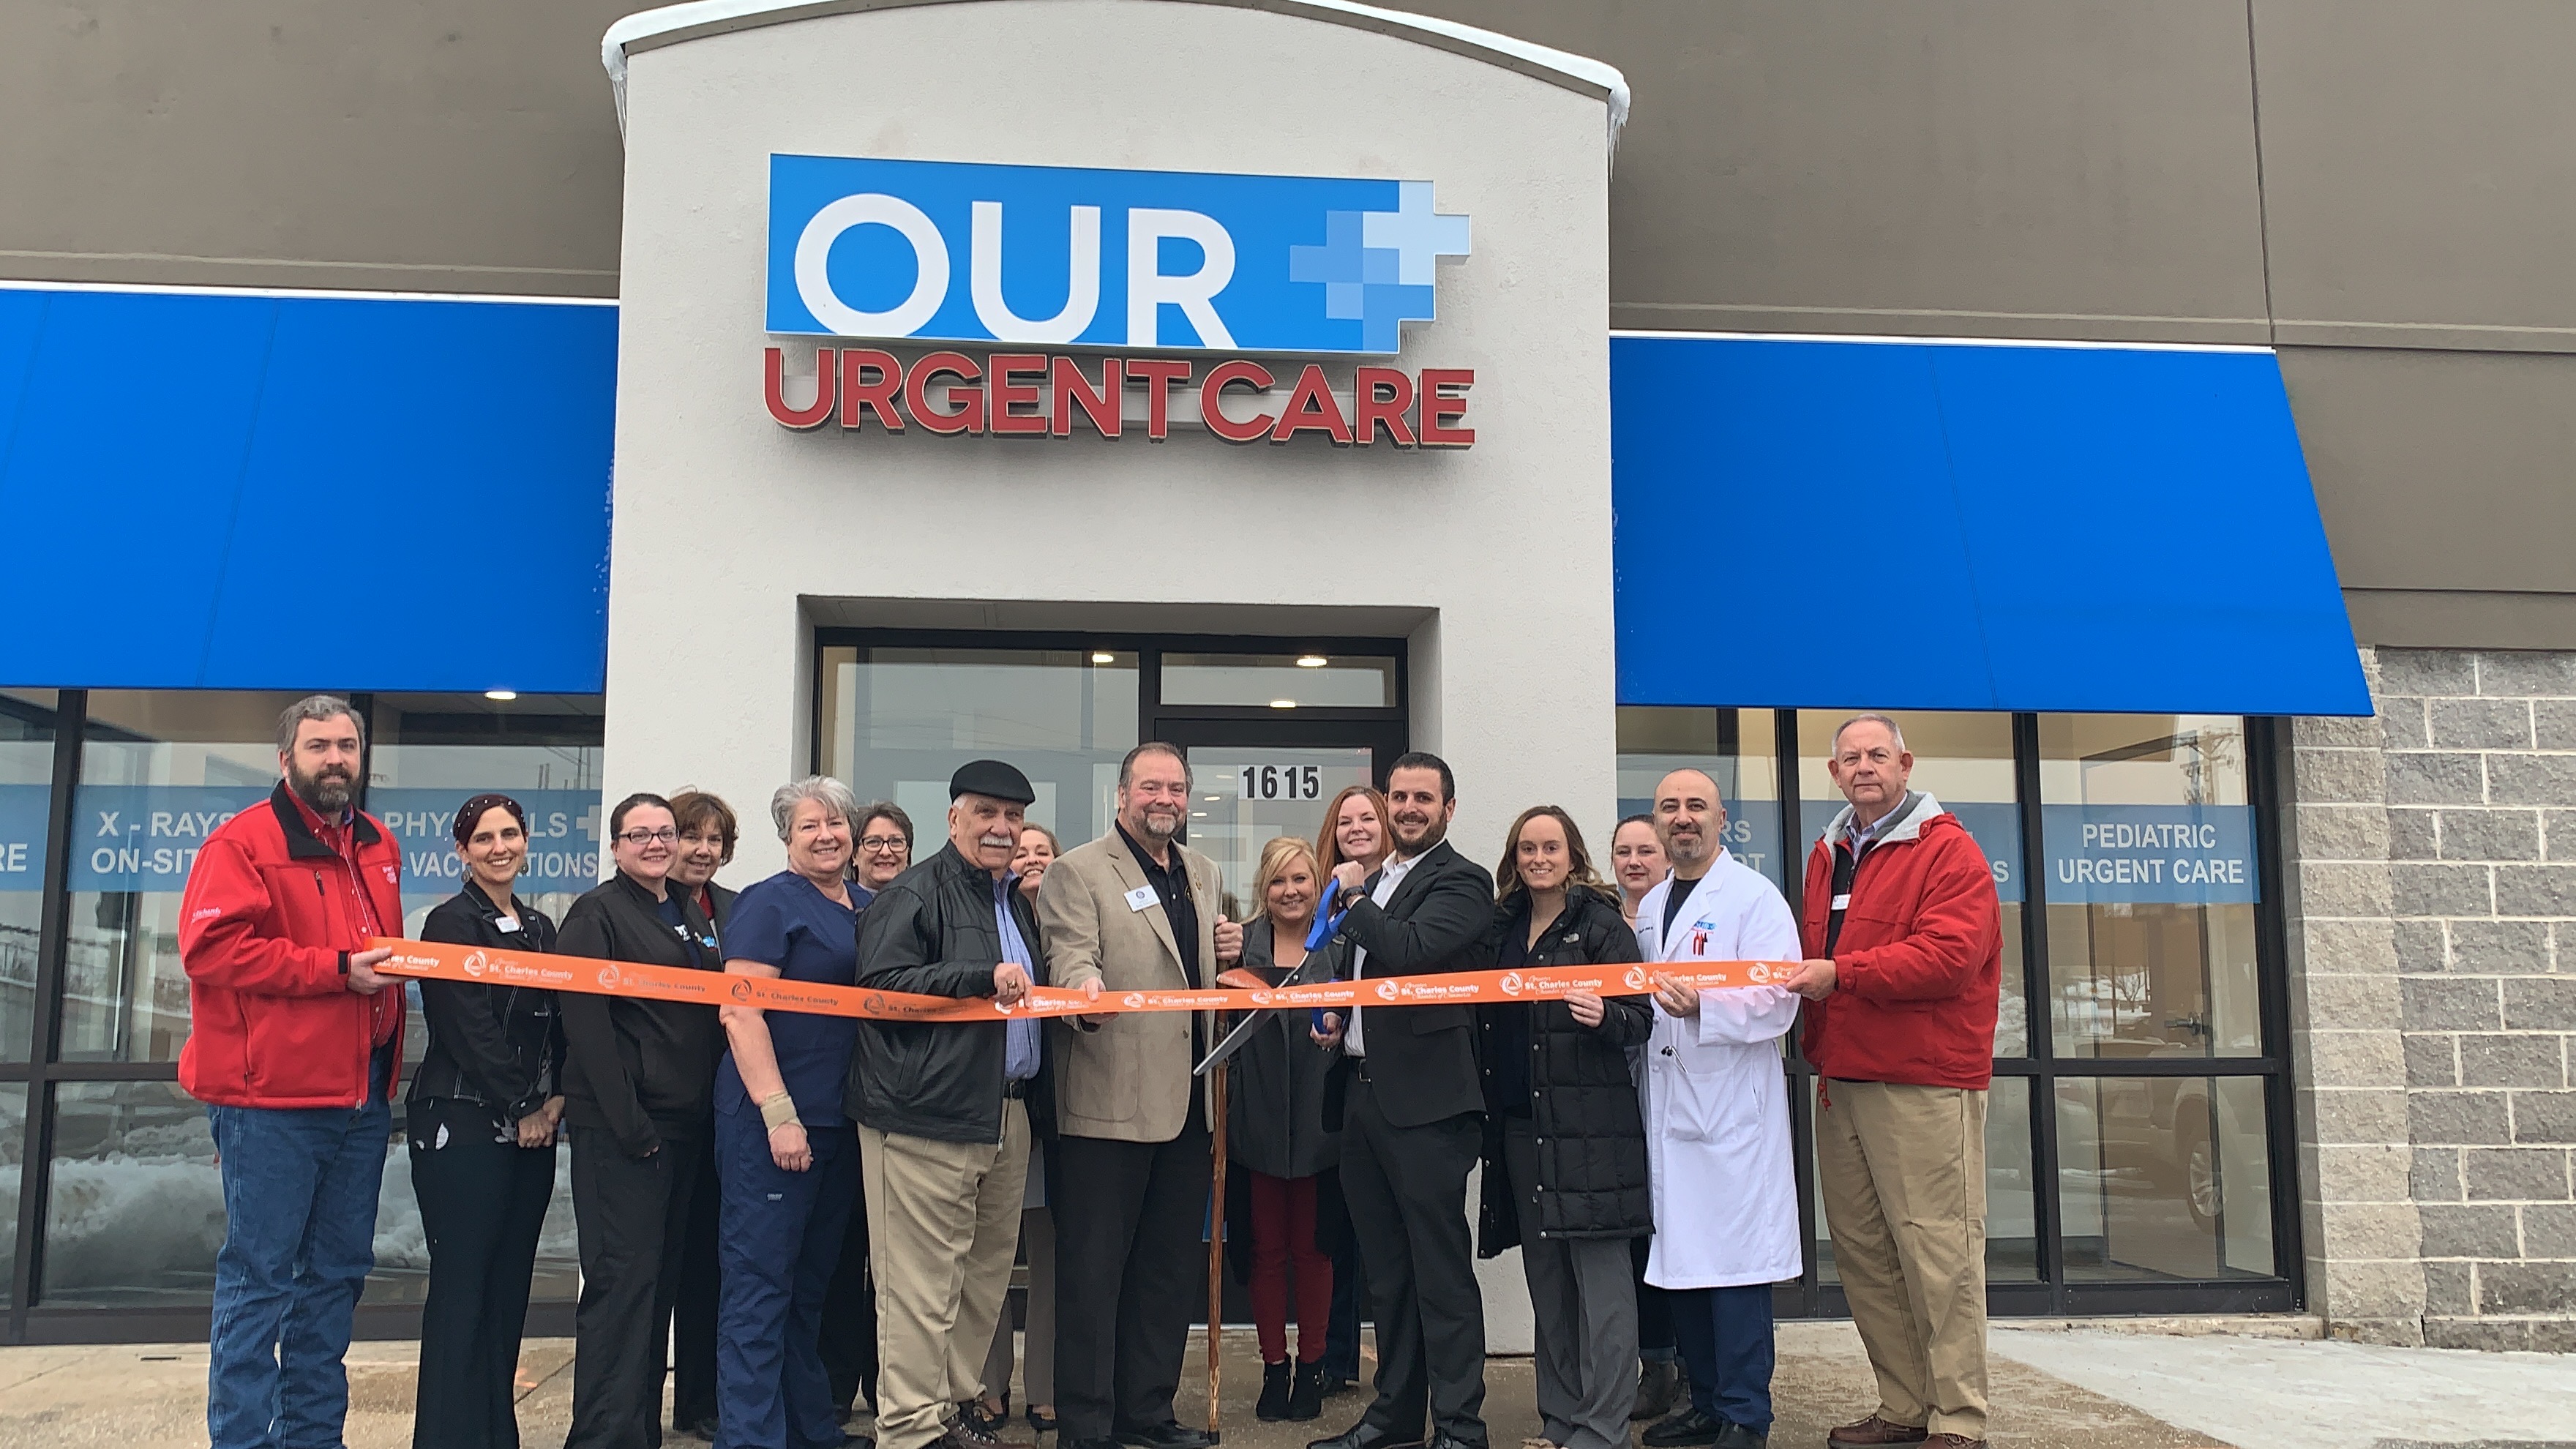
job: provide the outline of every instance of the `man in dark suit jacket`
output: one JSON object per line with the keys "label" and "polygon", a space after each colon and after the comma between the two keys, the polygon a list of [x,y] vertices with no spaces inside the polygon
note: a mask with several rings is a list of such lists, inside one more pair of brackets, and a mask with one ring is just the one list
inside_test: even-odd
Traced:
{"label": "man in dark suit jacket", "polygon": [[[1373,1404],[1351,1430],[1308,1449],[1383,1449],[1423,1441],[1432,1449],[1484,1449],[1488,1436],[1482,1419],[1484,1328],[1465,1199],[1465,1179],[1480,1154],[1483,1104],[1471,1006],[1356,1007],[1347,1023],[1327,1013],[1323,1041],[1344,1053],[1327,1090],[1326,1117],[1342,1129],[1341,1185],[1373,1294],[1381,1355]],[[1353,900],[1334,937],[1343,977],[1378,978],[1477,969],[1476,948],[1493,914],[1492,877],[1444,842],[1455,808],[1454,777],[1439,757],[1417,751],[1396,760],[1386,785],[1394,853],[1378,875],[1363,880],[1359,866],[1346,862],[1334,872],[1341,898]]]}

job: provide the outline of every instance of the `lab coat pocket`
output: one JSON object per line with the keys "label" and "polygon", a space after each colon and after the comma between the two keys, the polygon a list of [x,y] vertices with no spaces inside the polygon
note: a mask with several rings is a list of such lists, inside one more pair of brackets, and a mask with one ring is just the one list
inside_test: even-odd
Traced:
{"label": "lab coat pocket", "polygon": [[1670,1137],[1679,1142],[1710,1143],[1722,1141],[1732,1132],[1741,1132],[1747,1106],[1732,1082],[1733,1074],[1720,1068],[1694,1069],[1677,1061],[1664,1075],[1673,1088],[1667,1130]]}

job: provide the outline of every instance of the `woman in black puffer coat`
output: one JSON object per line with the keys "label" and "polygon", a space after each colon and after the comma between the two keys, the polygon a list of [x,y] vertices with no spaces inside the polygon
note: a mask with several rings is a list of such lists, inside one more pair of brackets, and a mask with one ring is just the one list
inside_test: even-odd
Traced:
{"label": "woman in black puffer coat", "polygon": [[[1628,1056],[1652,1031],[1651,1010],[1642,998],[1571,993],[1560,999],[1479,1008],[1480,1056],[1487,1106],[1479,1253],[1489,1257],[1519,1245],[1534,1309],[1537,1397],[1544,1440],[1565,1449],[1625,1449],[1636,1392],[1637,1327],[1629,1240],[1653,1231],[1645,1130]],[[1505,969],[1638,962],[1641,952],[1613,894],[1597,879],[1574,821],[1559,807],[1539,805],[1515,820],[1495,873],[1500,899],[1487,943],[1489,959]]]}

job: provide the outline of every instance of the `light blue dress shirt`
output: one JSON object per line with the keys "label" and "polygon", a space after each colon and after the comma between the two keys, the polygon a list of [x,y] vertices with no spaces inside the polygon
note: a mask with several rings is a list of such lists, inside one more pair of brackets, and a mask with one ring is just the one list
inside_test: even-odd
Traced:
{"label": "light blue dress shirt", "polygon": [[[996,880],[995,908],[1004,961],[1020,965],[1029,972],[1033,983],[1038,982],[1038,970],[1009,905],[1019,882],[1016,874],[1006,874]],[[1027,1080],[1036,1076],[1040,1063],[1040,1022],[1033,1018],[1015,1016],[1005,1021],[1007,1036],[1005,1063],[1005,1080]]]}

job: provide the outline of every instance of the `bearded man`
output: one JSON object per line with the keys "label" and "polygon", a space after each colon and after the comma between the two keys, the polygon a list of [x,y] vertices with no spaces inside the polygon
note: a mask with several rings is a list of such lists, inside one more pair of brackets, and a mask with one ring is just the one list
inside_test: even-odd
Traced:
{"label": "bearded man", "polygon": [[353,807],[364,754],[364,725],[345,699],[319,694],[291,705],[278,721],[279,784],[265,803],[243,811],[209,834],[186,880],[179,940],[194,1025],[178,1062],[179,1085],[207,1105],[228,1219],[213,1289],[207,1416],[213,1448],[342,1442],[348,1395],[344,1360],[371,1252],[390,1124],[389,1089],[402,1052],[403,993],[373,969],[392,953],[369,942],[401,930],[399,847],[379,822]]}
{"label": "bearded man", "polygon": [[[1064,1449],[1206,1449],[1210,1436],[1177,1423],[1173,1405],[1203,1274],[1202,1231],[1212,1176],[1209,1085],[1191,1070],[1213,1041],[1207,1013],[1154,1012],[1083,1018],[1053,1026],[1057,1133],[1051,1201],[1056,1234],[1055,1402]],[[1128,752],[1120,768],[1113,831],[1058,858],[1044,874],[1036,906],[1058,986],[1114,993],[1202,988],[1241,955],[1241,928],[1220,916],[1218,867],[1178,841],[1188,814],[1192,777],[1180,748],[1149,741]]]}

